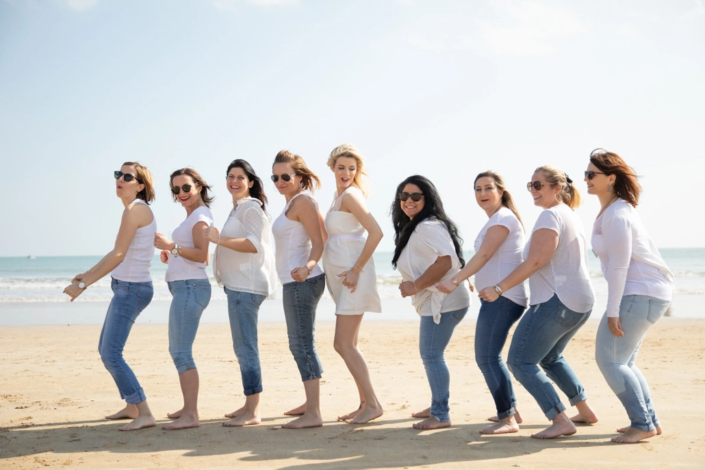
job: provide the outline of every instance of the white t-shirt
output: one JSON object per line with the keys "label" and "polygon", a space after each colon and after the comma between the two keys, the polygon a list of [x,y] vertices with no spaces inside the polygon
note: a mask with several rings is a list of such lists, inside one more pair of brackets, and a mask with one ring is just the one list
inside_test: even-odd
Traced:
{"label": "white t-shirt", "polygon": [[608,300],[606,313],[608,317],[619,317],[619,309],[622,297],[628,295],[644,295],[667,301],[671,301],[674,276],[668,268],[655,245],[648,235],[635,208],[631,204],[620,198],[611,205],[605,211],[594,223],[592,237],[592,247],[600,259],[602,271],[608,284]]}
{"label": "white t-shirt", "polygon": [[[509,231],[508,236],[493,255],[486,263],[482,269],[475,274],[475,284],[478,290],[488,287],[493,287],[508,276],[513,270],[523,262],[523,254],[525,242],[524,231],[522,224],[513,212],[503,205],[489,220],[481,230],[476,239],[474,246],[475,252],[479,251],[489,228],[499,225],[506,227]],[[529,305],[524,282],[506,291],[502,295],[517,304],[525,307]]]}
{"label": "white t-shirt", "polygon": [[[545,210],[540,214],[531,234],[540,229],[549,229],[557,233],[559,237],[559,243],[550,261],[529,278],[530,294],[530,304],[535,305],[546,302],[555,294],[564,305],[571,310],[580,313],[586,313],[592,310],[594,302],[594,294],[590,280],[587,259],[586,243],[581,222],[575,212],[565,204],[561,203],[555,206]],[[524,259],[528,258],[531,242],[531,237],[524,249]]]}
{"label": "white t-shirt", "polygon": [[[397,263],[397,267],[404,281],[416,281],[439,257],[450,256],[452,261],[452,266],[438,283],[456,276],[460,269],[460,261],[457,255],[451,237],[444,223],[434,218],[429,218],[420,223],[411,235],[407,244],[402,251]],[[420,316],[433,316],[436,324],[440,323],[442,313],[468,308],[470,304],[470,299],[468,287],[463,281],[451,294],[445,294],[439,291],[433,286],[428,287],[416,293],[413,297],[412,303]]]}
{"label": "white t-shirt", "polygon": [[[168,267],[165,278],[167,282],[173,281],[195,279],[209,279],[205,270],[207,266],[205,262],[201,263],[190,261],[181,256],[176,257],[169,255],[169,260]],[[213,221],[211,211],[205,205],[197,208],[173,231],[172,238],[174,243],[184,247],[190,248],[194,247],[192,232],[194,226],[200,222],[204,222],[209,226],[213,226]]]}

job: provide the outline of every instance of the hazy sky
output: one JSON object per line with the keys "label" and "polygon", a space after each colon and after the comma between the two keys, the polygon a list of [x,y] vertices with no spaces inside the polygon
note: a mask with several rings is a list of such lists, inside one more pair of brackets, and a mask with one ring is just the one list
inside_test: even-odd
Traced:
{"label": "hazy sky", "polygon": [[[449,214],[457,223],[469,249],[486,216],[475,204],[472,185],[475,174],[490,168],[503,174],[529,228],[539,213],[524,186],[537,166],[548,163],[564,169],[583,191],[582,175],[591,150],[600,146],[620,153],[643,177],[644,194],[639,210],[658,247],[705,246],[702,202],[705,179],[705,8],[702,0],[644,1],[424,1],[192,0],[0,0],[0,184],[5,200],[1,214],[0,256],[103,254],[112,248],[123,207],[115,196],[112,173],[125,160],[138,160],[155,172],[158,199],[153,205],[160,231],[170,234],[186,214],[168,194],[168,173],[180,167],[193,166],[216,188],[213,212],[220,227],[232,205],[223,180],[228,162],[235,158],[247,158],[265,180],[274,217],[284,205],[269,179],[273,157],[282,148],[301,154],[325,183],[317,198],[327,210],[335,188],[332,174],[325,164],[331,148],[351,141],[366,155],[374,191],[368,204],[386,233],[380,249],[394,248],[388,211],[397,184],[409,174],[422,173],[438,186]],[[578,211],[588,230],[600,207],[595,197],[589,197]]]}

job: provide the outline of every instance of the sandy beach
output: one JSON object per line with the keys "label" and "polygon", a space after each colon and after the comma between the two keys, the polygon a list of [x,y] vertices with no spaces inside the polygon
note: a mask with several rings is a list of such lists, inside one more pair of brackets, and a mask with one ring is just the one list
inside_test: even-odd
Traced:
{"label": "sandy beach", "polygon": [[369,362],[373,380],[386,411],[384,417],[365,427],[336,422],[336,417],[357,407],[357,397],[351,377],[332,347],[334,323],[318,322],[317,341],[325,371],[321,389],[324,427],[294,431],[280,428],[289,419],[281,413],[303,402],[303,391],[289,351],[283,322],[263,322],[260,326],[260,343],[265,390],[262,396],[262,425],[238,429],[222,427],[223,414],[237,409],[243,402],[238,365],[231,348],[229,325],[221,323],[201,324],[194,351],[201,377],[201,428],[170,432],[161,430],[167,413],[181,407],[178,379],[167,350],[166,324],[136,324],[126,347],[126,357],[140,378],[159,426],[136,432],[118,432],[119,423],[101,419],[122,407],[119,395],[96,350],[100,325],[5,326],[0,329],[0,344],[6,363],[0,374],[0,467],[18,469],[47,467],[120,468],[337,468],[466,468],[471,464],[476,468],[703,468],[705,460],[705,422],[698,418],[705,388],[702,338],[705,332],[705,320],[664,318],[651,330],[638,360],[649,381],[665,434],[635,445],[617,445],[608,441],[618,426],[628,425],[626,414],[607,386],[592,358],[597,320],[589,321],[565,352],[587,389],[590,401],[601,419],[596,425],[580,427],[576,436],[548,441],[532,440],[528,435],[548,425],[536,404],[520,385],[516,386],[524,424],[519,434],[483,437],[478,432],[493,412],[493,403],[473,358],[474,319],[461,323],[445,355],[451,369],[451,428],[433,431],[414,431],[410,414],[429,405],[430,393],[417,349],[418,321],[362,323],[361,346]]}

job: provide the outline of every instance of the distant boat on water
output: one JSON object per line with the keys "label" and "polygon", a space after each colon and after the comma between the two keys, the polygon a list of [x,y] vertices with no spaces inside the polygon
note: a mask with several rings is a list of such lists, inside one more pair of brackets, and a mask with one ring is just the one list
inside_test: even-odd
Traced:
{"label": "distant boat on water", "polygon": [[35,259],[37,258],[33,255],[29,255],[28,254],[27,259]]}

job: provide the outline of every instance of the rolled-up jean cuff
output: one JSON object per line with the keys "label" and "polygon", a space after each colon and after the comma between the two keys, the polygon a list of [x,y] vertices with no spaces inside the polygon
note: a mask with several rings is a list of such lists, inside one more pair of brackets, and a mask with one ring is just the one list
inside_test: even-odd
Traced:
{"label": "rolled-up jean cuff", "polygon": [[641,431],[647,432],[652,430],[656,428],[653,424],[649,425],[644,425],[634,424],[633,421],[630,425],[631,428],[637,429]]}
{"label": "rolled-up jean cuff", "polygon": [[582,392],[577,395],[569,400],[571,405],[571,406],[575,406],[576,404],[585,400],[588,398],[586,392]]}
{"label": "rolled-up jean cuff", "polygon": [[556,405],[547,412],[546,411],[545,415],[549,421],[553,420],[557,415],[566,410],[565,406],[561,403],[559,403]]}
{"label": "rolled-up jean cuff", "polygon": [[445,416],[439,416],[441,415],[431,413],[431,417],[432,416],[435,418],[440,422],[448,422],[450,419],[449,414],[445,414]]}
{"label": "rolled-up jean cuff", "polygon": [[[303,377],[302,375],[302,382],[310,381],[311,380],[319,379],[323,376],[320,374],[317,375],[313,374],[315,375],[310,375],[306,377]],[[321,373],[323,372],[322,370]]]}
{"label": "rolled-up jean cuff", "polygon": [[504,412],[498,412],[498,419],[504,419],[511,416],[516,414],[515,406]]}
{"label": "rolled-up jean cuff", "polygon": [[263,387],[259,387],[255,389],[248,389],[244,390],[244,395],[247,396],[253,395],[255,394],[262,393],[263,389]]}
{"label": "rolled-up jean cuff", "polygon": [[188,371],[189,370],[197,369],[195,362],[193,364],[189,364],[181,365],[177,367],[177,371],[178,375],[180,375]]}
{"label": "rolled-up jean cuff", "polygon": [[124,398],[127,403],[132,404],[137,404],[142,402],[146,400],[146,396],[142,388],[139,388],[136,392]]}

